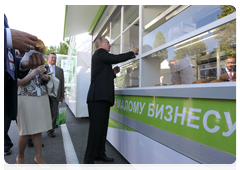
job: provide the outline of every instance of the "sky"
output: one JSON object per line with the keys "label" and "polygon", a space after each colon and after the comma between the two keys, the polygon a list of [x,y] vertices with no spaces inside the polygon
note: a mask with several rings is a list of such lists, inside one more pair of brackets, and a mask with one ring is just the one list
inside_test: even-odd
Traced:
{"label": "sky", "polygon": [[59,46],[61,41],[63,40],[64,21],[65,13],[65,5],[61,3],[56,3],[59,1],[54,1],[55,3],[49,3],[49,1],[42,0],[36,1],[23,0],[15,1],[9,0],[3,6],[3,11],[6,15],[8,19],[8,23],[10,28],[26,32],[36,36],[44,42],[45,46],[55,46],[53,45]]}

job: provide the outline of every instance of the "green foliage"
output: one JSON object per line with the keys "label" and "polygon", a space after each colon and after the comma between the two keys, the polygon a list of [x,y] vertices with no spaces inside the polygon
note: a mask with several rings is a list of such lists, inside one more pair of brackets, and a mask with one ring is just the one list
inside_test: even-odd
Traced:
{"label": "green foliage", "polygon": [[[225,51],[226,58],[227,57],[236,57],[236,20],[229,23],[223,25],[216,29],[213,34],[216,35],[216,39],[219,39],[220,49],[221,51]],[[219,19],[236,11],[236,10],[234,6],[226,5],[221,5],[220,8],[224,10],[220,13],[222,14],[217,16]]]}
{"label": "green foliage", "polygon": [[46,46],[45,56],[46,55],[47,55],[52,52],[55,53],[57,53],[57,47],[55,46],[49,46],[51,47]]}
{"label": "green foliage", "polygon": [[[153,46],[153,48],[155,48],[162,45],[166,43],[165,40],[164,34],[160,31],[155,35],[155,40]],[[168,53],[167,49],[164,49],[162,50],[152,54],[151,57],[153,58],[157,57],[161,59],[162,61],[168,58]]]}
{"label": "green foliage", "polygon": [[[68,53],[68,46],[64,43],[60,42],[60,46],[57,51],[57,54],[62,54],[67,55]],[[70,39],[66,41],[69,45],[70,42]]]}
{"label": "green foliage", "polygon": [[[45,56],[46,55],[47,55],[52,52],[57,54],[61,54],[66,55],[68,54],[68,46],[64,43],[60,42],[60,46],[56,47],[57,46],[48,46],[50,47],[46,46]],[[70,42],[70,39],[66,41],[69,45]]]}
{"label": "green foliage", "polygon": [[181,44],[175,48],[177,49],[174,53],[177,55],[173,58],[176,59],[180,59],[188,56],[189,57],[195,55],[198,57],[200,57],[202,53],[206,50],[207,50],[207,47],[204,41],[201,41],[202,38],[196,38],[190,41],[186,41],[188,42]]}
{"label": "green foliage", "polygon": [[222,11],[220,16],[219,14],[218,17],[219,19],[228,15],[236,11],[236,8],[234,6],[228,5],[220,5],[220,8],[224,10]]}

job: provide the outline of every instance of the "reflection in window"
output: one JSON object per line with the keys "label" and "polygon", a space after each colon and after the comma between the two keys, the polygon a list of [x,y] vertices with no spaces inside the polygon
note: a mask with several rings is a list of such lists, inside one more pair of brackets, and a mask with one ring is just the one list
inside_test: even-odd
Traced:
{"label": "reflection in window", "polygon": [[111,52],[111,53],[115,54],[119,54],[120,52],[120,36],[118,39],[114,41],[111,45],[111,50],[110,48]]}
{"label": "reflection in window", "polygon": [[114,19],[113,19],[111,31],[111,39],[110,43],[113,42],[114,39],[120,34],[121,22],[121,11],[119,11],[116,15]]}
{"label": "reflection in window", "polygon": [[142,60],[143,71],[142,74],[142,86],[166,85],[190,84],[202,82],[205,83],[211,82],[236,81],[236,21],[233,21],[212,30],[203,33],[166,49],[161,50],[146,57]]}
{"label": "reflection in window", "polygon": [[135,61],[134,61],[125,65],[120,68],[120,72],[116,75],[115,82],[115,87],[118,88],[125,88],[138,87],[139,85],[139,61],[137,60]]}
{"label": "reflection in window", "polygon": [[[158,18],[157,22],[152,23],[151,20],[147,25],[145,21],[142,21],[146,24],[144,28],[145,28],[143,38],[143,53],[173,40],[184,35],[189,33],[210,23],[220,18],[220,16],[223,17],[233,12],[235,12],[235,8],[231,6],[227,5],[223,6],[215,5],[194,5],[187,8],[184,6],[180,6],[177,8],[170,6],[165,6],[162,10],[159,9],[160,15],[162,18],[158,16],[149,10],[150,6],[143,11],[144,20],[150,20],[147,18],[153,18],[153,14],[157,18]],[[154,8],[156,12],[156,7],[151,7]],[[172,11],[168,10],[174,8]]]}
{"label": "reflection in window", "polygon": [[132,23],[138,18],[139,12],[139,6],[137,5],[127,5],[125,6],[124,7],[124,17],[123,26],[123,30],[124,30]]}
{"label": "reflection in window", "polygon": [[139,24],[137,23],[135,24],[129,29],[124,33],[124,44],[123,51],[124,53],[127,52],[131,51],[132,48],[138,48],[139,46]]}

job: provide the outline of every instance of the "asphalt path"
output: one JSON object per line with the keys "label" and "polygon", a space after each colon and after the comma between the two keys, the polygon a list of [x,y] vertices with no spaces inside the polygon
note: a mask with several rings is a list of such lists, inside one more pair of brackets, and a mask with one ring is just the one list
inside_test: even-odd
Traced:
{"label": "asphalt path", "polygon": [[[47,164],[83,164],[83,161],[87,143],[88,130],[89,124],[89,118],[76,118],[68,107],[64,102],[62,106],[67,108],[66,117],[66,124],[62,125],[55,129],[56,137],[52,138],[47,135],[47,131],[42,133],[42,139],[44,146],[42,148],[43,158]],[[4,155],[4,159],[7,164],[16,164],[16,158],[18,154],[18,137],[19,137],[17,125],[15,121],[12,121],[9,131],[9,135],[14,145],[11,150],[12,151],[11,155],[5,156]],[[95,164],[129,164],[119,152],[108,142],[106,142],[106,153],[108,157],[112,157],[116,160],[114,162],[108,163],[101,161],[95,161]],[[34,162],[35,152],[34,147],[28,147],[27,145],[25,152],[25,164],[37,164]]]}

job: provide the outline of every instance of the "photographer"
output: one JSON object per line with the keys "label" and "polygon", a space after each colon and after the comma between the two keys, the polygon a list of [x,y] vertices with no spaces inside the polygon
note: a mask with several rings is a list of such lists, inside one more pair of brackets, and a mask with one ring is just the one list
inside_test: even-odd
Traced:
{"label": "photographer", "polygon": [[42,132],[47,130],[52,129],[51,116],[49,101],[46,85],[49,78],[45,69],[45,65],[42,65],[37,68],[30,70],[27,76],[22,79],[18,79],[18,103],[19,101],[18,109],[17,122],[19,133],[19,141],[18,143],[19,153],[16,159],[18,164],[25,164],[24,156],[24,152],[30,136],[31,134],[36,154],[34,161],[38,163],[45,164],[45,162],[42,156]]}

